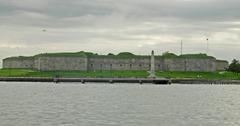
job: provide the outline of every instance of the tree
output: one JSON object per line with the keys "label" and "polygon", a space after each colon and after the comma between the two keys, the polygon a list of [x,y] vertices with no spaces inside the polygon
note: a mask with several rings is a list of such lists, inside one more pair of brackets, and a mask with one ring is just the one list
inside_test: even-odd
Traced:
{"label": "tree", "polygon": [[109,53],[108,56],[114,56],[114,54],[113,53]]}
{"label": "tree", "polygon": [[229,66],[228,71],[230,71],[236,73],[240,73],[240,64],[239,60],[233,59],[231,64]]}
{"label": "tree", "polygon": [[165,52],[161,55],[164,57],[172,58],[177,57],[177,55],[173,53],[171,53],[168,51],[166,52]]}

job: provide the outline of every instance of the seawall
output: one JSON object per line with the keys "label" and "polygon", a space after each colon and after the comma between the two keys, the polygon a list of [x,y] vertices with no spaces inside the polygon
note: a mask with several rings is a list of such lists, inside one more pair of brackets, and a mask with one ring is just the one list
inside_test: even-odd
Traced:
{"label": "seawall", "polygon": [[74,82],[78,82],[83,84],[88,83],[111,83],[109,84],[118,83],[130,83],[149,84],[190,84],[194,84],[199,85],[197,84],[218,85],[240,85],[240,80],[216,80],[198,79],[173,79],[157,78],[153,79],[149,78],[57,78],[39,77],[0,77],[0,83],[1,81],[10,82],[51,82],[55,83]]}
{"label": "seawall", "polygon": [[171,82],[177,84],[204,84],[219,85],[232,85],[237,84],[235,85],[240,85],[240,80],[215,80],[199,79],[171,79]]}
{"label": "seawall", "polygon": [[52,82],[56,83],[65,82],[76,82],[83,83],[83,84],[88,82],[91,83],[128,83],[151,84],[171,84],[171,82],[169,79],[161,78],[54,78],[36,77],[0,77],[0,81],[13,82]]}
{"label": "seawall", "polygon": [[[150,70],[150,56],[138,56],[133,54],[129,54],[122,56],[121,54],[117,55],[105,55],[88,54],[82,53],[66,54],[46,54],[38,55],[31,57],[13,57],[7,58],[3,60],[3,68],[15,68],[34,69],[43,71],[70,70],[68,71],[75,70],[87,71],[104,70]],[[196,54],[198,55],[174,56],[175,57],[169,56],[155,56],[155,69],[159,71],[196,71],[213,72],[219,70],[225,70],[228,66],[228,62],[226,61],[217,60],[216,58],[212,57],[202,54]]]}

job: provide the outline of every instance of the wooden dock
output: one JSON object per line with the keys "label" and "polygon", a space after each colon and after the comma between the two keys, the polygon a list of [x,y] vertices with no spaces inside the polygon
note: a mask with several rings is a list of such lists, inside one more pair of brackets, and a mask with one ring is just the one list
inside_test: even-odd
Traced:
{"label": "wooden dock", "polygon": [[146,83],[155,84],[171,84],[171,80],[163,78],[54,78],[36,77],[2,77],[1,79],[0,77],[0,81],[13,82],[53,82],[57,83],[64,82],[76,82],[85,83],[89,82],[96,83],[137,83],[142,84]]}

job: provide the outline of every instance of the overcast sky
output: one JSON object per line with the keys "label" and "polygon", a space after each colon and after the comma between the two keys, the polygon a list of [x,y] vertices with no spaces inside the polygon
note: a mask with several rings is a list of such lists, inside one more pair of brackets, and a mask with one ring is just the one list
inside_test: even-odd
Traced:
{"label": "overcast sky", "polygon": [[174,52],[180,54],[180,42],[183,41],[183,53],[206,53],[207,49],[207,45],[206,38],[209,38],[209,54],[221,59],[225,59],[230,60],[234,58],[240,59],[240,0],[0,0],[0,60],[9,56],[28,55],[33,55],[38,53],[51,52],[63,52],[67,51],[76,52],[82,50],[96,52],[100,54],[106,54],[110,52],[117,53],[124,51],[128,51],[138,54],[149,54],[151,50],[155,50],[157,54],[161,54],[166,51]]}

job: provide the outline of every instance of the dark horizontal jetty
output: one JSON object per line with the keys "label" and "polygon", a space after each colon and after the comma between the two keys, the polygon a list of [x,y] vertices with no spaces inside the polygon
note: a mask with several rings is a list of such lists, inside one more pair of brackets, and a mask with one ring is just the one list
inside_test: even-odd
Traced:
{"label": "dark horizontal jetty", "polygon": [[186,79],[188,78],[182,79],[175,79],[157,78],[58,78],[40,77],[0,77],[0,81],[13,82],[52,82],[56,83],[65,82],[73,82],[88,83],[86,82],[95,83],[134,83],[145,84],[143,83],[150,84],[169,84],[173,83],[178,84],[222,84],[226,85],[231,84],[235,84],[240,85],[240,80],[216,80],[198,79]]}
{"label": "dark horizontal jetty", "polygon": [[88,82],[105,83],[137,83],[144,84],[142,83],[160,84],[171,84],[171,80],[170,79],[160,78],[52,78],[34,77],[2,77],[1,79],[0,77],[0,81],[15,82],[53,82],[57,83],[64,82],[79,82],[84,83]]}
{"label": "dark horizontal jetty", "polygon": [[200,79],[191,79],[184,78],[180,79],[171,79],[172,84],[173,83],[182,84],[206,84],[221,85],[240,85],[240,80],[216,80]]}

